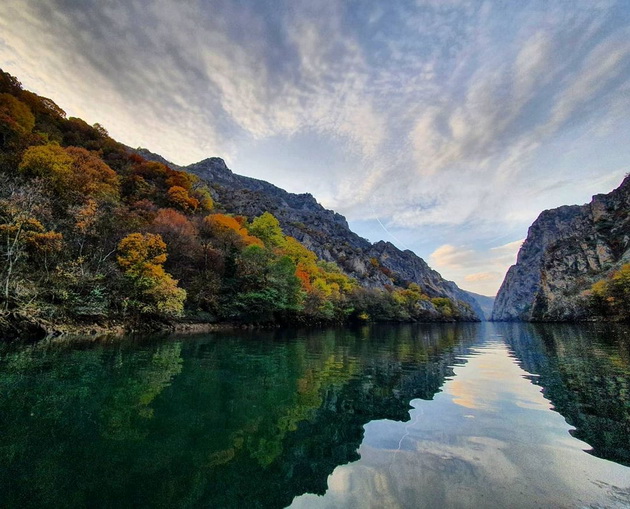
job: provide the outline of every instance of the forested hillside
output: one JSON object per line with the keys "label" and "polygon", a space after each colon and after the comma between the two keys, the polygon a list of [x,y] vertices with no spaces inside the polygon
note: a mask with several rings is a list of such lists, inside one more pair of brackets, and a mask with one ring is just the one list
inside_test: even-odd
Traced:
{"label": "forested hillside", "polygon": [[323,260],[280,227],[279,221],[268,210],[253,216],[229,214],[228,209],[215,199],[222,196],[220,184],[148,159],[112,139],[100,125],[91,126],[77,118],[69,118],[53,101],[25,90],[14,77],[0,71],[0,285],[0,328],[7,334],[44,334],[64,327],[121,324],[130,327],[159,327],[177,320],[258,323],[317,323],[380,320],[405,321],[475,319],[469,305],[408,280],[391,278],[391,283],[374,289],[363,286],[331,260]]}

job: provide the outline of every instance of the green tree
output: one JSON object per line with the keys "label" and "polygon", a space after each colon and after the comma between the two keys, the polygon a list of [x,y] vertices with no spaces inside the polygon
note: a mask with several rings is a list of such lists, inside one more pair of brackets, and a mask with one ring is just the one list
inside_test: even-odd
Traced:
{"label": "green tree", "polygon": [[262,240],[267,248],[276,248],[284,246],[285,242],[285,238],[280,227],[279,221],[269,212],[265,212],[260,216],[253,220],[248,229],[249,234],[254,236]]}

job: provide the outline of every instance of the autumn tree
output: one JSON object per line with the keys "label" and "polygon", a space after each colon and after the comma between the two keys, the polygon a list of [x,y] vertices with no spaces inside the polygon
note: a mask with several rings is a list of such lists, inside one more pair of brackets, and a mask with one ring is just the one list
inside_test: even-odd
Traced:
{"label": "autumn tree", "polygon": [[224,249],[227,249],[232,246],[237,247],[241,247],[253,245],[263,246],[263,242],[256,237],[250,235],[248,231],[235,217],[223,214],[212,214],[205,217],[203,221],[203,228],[206,235],[214,237],[216,244]]}
{"label": "autumn tree", "polygon": [[95,153],[79,147],[68,147],[64,150],[72,159],[72,173],[68,183],[73,189],[79,198],[94,198],[100,201],[115,201],[119,200],[120,182],[118,175]]}
{"label": "autumn tree", "polygon": [[599,281],[592,285],[591,289],[593,306],[597,312],[606,315],[611,315],[621,319],[626,320],[630,318],[630,264],[624,264],[622,267],[615,271],[606,278]]}
{"label": "autumn tree", "polygon": [[254,219],[248,228],[250,234],[262,240],[266,247],[271,248],[278,248],[284,245],[285,239],[278,220],[269,212],[265,212],[260,216]]}
{"label": "autumn tree", "polygon": [[17,296],[20,279],[28,279],[34,276],[33,270],[28,270],[25,264],[28,258],[39,259],[43,261],[43,269],[48,270],[48,260],[50,255],[61,250],[63,237],[61,233],[46,229],[42,221],[48,214],[48,207],[40,186],[36,185],[19,185],[5,177],[0,183],[0,255],[4,261],[0,270],[5,310]]}
{"label": "autumn tree", "polygon": [[130,282],[133,290],[133,300],[129,303],[132,310],[145,314],[153,314],[176,315],[183,311],[183,305],[186,298],[186,292],[177,286],[178,282],[169,274],[165,272],[163,265],[167,258],[166,245],[160,235],[150,234],[133,233],[122,239],[119,244],[117,260],[120,267]]}
{"label": "autumn tree", "polygon": [[38,177],[46,179],[52,186],[55,191],[65,194],[68,190],[67,187],[73,172],[73,158],[68,154],[64,148],[56,144],[46,144],[48,145],[35,146],[29,147],[24,154],[18,169],[25,175],[29,177]]}
{"label": "autumn tree", "polygon": [[176,207],[186,212],[195,211],[199,205],[199,201],[195,198],[190,196],[185,188],[178,186],[173,186],[168,189],[167,194],[169,202]]}
{"label": "autumn tree", "polygon": [[35,124],[35,118],[29,107],[24,103],[15,97],[7,93],[2,93],[0,96],[0,146],[6,145],[10,138],[14,136],[19,136],[31,132]]}
{"label": "autumn tree", "polygon": [[150,227],[152,232],[160,235],[167,243],[172,253],[175,252],[180,253],[185,256],[191,254],[190,251],[195,249],[197,230],[191,221],[183,214],[173,209],[159,209]]}

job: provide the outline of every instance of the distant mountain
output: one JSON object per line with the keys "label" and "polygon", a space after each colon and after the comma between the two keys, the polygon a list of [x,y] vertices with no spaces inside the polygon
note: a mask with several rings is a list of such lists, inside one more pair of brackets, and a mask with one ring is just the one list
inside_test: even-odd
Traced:
{"label": "distant mountain", "polygon": [[589,204],[568,206],[542,212],[529,229],[527,238],[519,251],[517,263],[509,269],[495,301],[492,319],[498,321],[522,320],[529,321],[561,321],[585,319],[594,314],[588,298],[592,284],[608,277],[626,263],[630,262],[630,177],[626,177],[620,186],[609,194],[595,195]]}
{"label": "distant mountain", "polygon": [[[389,285],[406,287],[409,283],[417,283],[426,295],[432,298],[446,297],[454,302],[461,317],[470,320],[478,320],[484,318],[484,311],[476,299],[452,282],[444,279],[423,260],[410,250],[402,251],[389,242],[380,241],[373,244],[351,231],[345,218],[341,215],[322,207],[310,193],[298,194],[290,193],[268,182],[232,173],[222,158],[212,157],[180,169],[196,175],[208,183],[215,194],[215,199],[228,213],[239,214],[249,217],[256,217],[267,211],[275,216],[286,234],[294,237],[323,260],[334,262],[348,275],[356,279],[362,286],[370,288],[383,288]],[[147,159],[154,160],[176,167],[161,157],[144,149],[137,149],[138,153]]]}
{"label": "distant mountain", "polygon": [[474,298],[483,312],[484,319],[490,321],[495,301],[495,297],[481,295],[473,292],[467,291],[468,294]]}

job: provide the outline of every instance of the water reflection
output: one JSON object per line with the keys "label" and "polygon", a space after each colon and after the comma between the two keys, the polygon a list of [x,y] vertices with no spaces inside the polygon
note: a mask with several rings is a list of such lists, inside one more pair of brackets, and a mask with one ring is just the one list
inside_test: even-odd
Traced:
{"label": "water reflection", "polygon": [[[597,426],[570,413],[603,393],[578,385],[589,381],[590,357],[602,377],[612,365],[618,377],[628,376],[627,347],[604,347],[586,331],[574,347],[568,328],[550,349],[547,329],[507,326],[494,332],[489,324],[370,326],[362,329],[207,335],[194,338],[168,338],[95,345],[38,345],[0,349],[0,507],[123,507],[127,506],[210,507],[284,507],[290,504],[329,503],[334,492],[346,494],[333,502],[352,506],[351,485],[368,491],[355,501],[360,506],[428,505],[436,501],[473,500],[465,490],[514,478],[522,460],[536,459],[519,432],[554,450],[569,450],[585,457],[563,419],[524,376],[512,356],[516,356],[524,369],[539,375],[534,381],[545,388],[545,395],[577,427],[575,434],[610,458],[610,448],[623,460],[622,435],[605,438],[606,449],[596,447],[587,430]],[[610,427],[610,434],[627,432],[628,391],[607,389],[607,404],[591,402],[605,418],[621,424]],[[460,491],[448,489],[449,479],[468,478]],[[559,350],[577,355],[582,361],[560,362]],[[568,458],[562,455],[549,463],[551,472]],[[527,485],[513,481],[527,494]],[[355,477],[363,469],[370,475]],[[403,493],[415,493],[413,501]]]}
{"label": "water reflection", "polygon": [[588,445],[570,436],[570,427],[561,415],[551,410],[551,405],[537,386],[529,382],[530,375],[521,368],[507,345],[487,326],[484,340],[470,350],[466,364],[455,367],[455,376],[432,401],[413,400],[408,422],[378,420],[365,425],[365,436],[359,451],[361,459],[353,463],[338,467],[328,479],[328,489],[324,497],[306,493],[293,501],[293,508],[376,507],[628,507],[630,503],[630,468],[585,455],[583,451]]}
{"label": "water reflection", "polygon": [[593,323],[579,325],[497,324],[497,330],[505,339],[525,370],[534,375],[531,379],[533,383],[542,387],[544,395],[552,402],[556,411],[560,412],[575,429],[574,436],[588,443],[592,454],[630,466],[630,329],[626,326]]}

